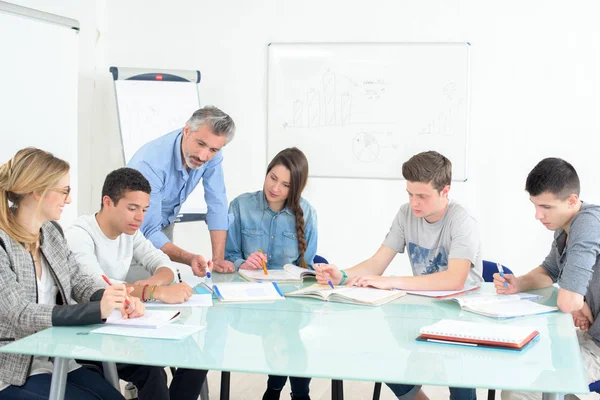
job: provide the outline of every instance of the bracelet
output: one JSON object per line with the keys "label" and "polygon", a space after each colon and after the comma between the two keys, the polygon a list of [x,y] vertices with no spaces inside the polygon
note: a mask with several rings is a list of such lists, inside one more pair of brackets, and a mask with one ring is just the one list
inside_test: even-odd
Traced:
{"label": "bracelet", "polygon": [[152,286],[152,287],[150,291],[149,297],[149,301],[154,301],[157,299],[153,299],[153,295],[155,288],[156,290],[157,285],[156,285]]}
{"label": "bracelet", "polygon": [[339,285],[343,285],[347,278],[348,277],[344,270],[340,270],[340,271],[342,275],[342,279],[339,284]]}
{"label": "bracelet", "polygon": [[145,284],[142,290],[142,295],[141,297],[143,302],[147,302],[149,300],[147,299],[146,299],[144,295],[146,288],[150,285],[146,284]]}

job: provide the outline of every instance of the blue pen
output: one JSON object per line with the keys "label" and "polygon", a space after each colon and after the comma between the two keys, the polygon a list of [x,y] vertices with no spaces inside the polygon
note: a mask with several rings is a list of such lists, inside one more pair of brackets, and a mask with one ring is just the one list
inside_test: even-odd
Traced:
{"label": "blue pen", "polygon": [[206,271],[206,278],[211,279],[211,273],[207,262]]}
{"label": "blue pen", "polygon": [[[328,279],[327,280],[329,286],[333,289],[334,289],[334,284],[333,286],[331,279],[330,281],[329,275],[327,275]],[[321,268],[321,264],[318,264],[319,268]]]}
{"label": "blue pen", "polygon": [[[497,267],[499,272],[499,274],[502,278],[506,278],[505,277],[502,265],[499,263],[497,263]],[[505,279],[504,283],[504,287],[508,287],[508,284]]]}

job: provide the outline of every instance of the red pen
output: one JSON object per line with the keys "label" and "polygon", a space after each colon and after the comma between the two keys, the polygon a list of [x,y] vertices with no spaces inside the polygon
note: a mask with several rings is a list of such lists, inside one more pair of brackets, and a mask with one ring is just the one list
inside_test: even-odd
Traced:
{"label": "red pen", "polygon": [[[112,286],[112,284],[108,278],[104,275],[102,275],[103,280],[109,285]],[[128,308],[132,306],[131,305],[128,299],[125,299],[125,304],[126,304]]]}

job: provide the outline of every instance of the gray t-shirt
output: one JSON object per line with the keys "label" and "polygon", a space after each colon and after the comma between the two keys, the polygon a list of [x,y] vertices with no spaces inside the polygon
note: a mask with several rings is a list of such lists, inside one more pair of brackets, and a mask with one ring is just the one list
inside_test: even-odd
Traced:
{"label": "gray t-shirt", "polygon": [[419,218],[414,215],[409,204],[402,205],[394,220],[383,244],[400,253],[407,247],[410,262],[415,276],[424,275],[447,270],[449,259],[465,259],[471,261],[471,267],[468,279],[477,282],[483,281],[479,231],[477,223],[460,204],[450,200],[445,213],[439,221],[434,223],[429,223],[423,218]]}
{"label": "gray t-shirt", "polygon": [[581,209],[572,219],[568,236],[562,228],[554,232],[554,238],[550,252],[544,261],[542,265],[554,282],[558,282],[559,287],[585,296],[594,318],[594,322],[589,331],[595,342],[600,345],[600,324],[599,320],[600,308],[600,206],[583,203]]}

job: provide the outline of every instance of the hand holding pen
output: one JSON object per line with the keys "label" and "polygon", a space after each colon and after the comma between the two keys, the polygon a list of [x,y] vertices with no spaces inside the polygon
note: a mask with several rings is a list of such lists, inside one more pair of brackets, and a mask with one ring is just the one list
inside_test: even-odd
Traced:
{"label": "hand holding pen", "polygon": [[334,290],[334,286],[332,282],[331,277],[330,271],[335,271],[340,272],[333,266],[331,266],[327,265],[327,268],[324,268],[322,264],[316,264],[315,263],[314,268],[317,273],[317,282],[322,285],[326,283],[327,284]]}
{"label": "hand holding pen", "polygon": [[254,252],[248,256],[244,263],[241,264],[240,269],[255,270],[263,268],[263,262],[266,263],[267,259],[267,255],[258,250]]}
{"label": "hand holding pen", "polygon": [[505,274],[502,266],[498,263],[497,265],[499,273],[494,274],[494,281],[493,281],[497,294],[512,294],[517,293],[520,291],[518,282],[518,278],[511,274]]}
{"label": "hand holding pen", "polygon": [[101,317],[104,319],[108,318],[112,313],[114,309],[120,309],[122,317],[125,319],[138,317],[143,315],[145,310],[144,306],[138,298],[134,297],[129,298],[128,296],[134,289],[134,287],[127,287],[123,284],[112,285],[110,281],[106,276],[102,275],[103,280],[109,285],[104,292],[100,304]]}

